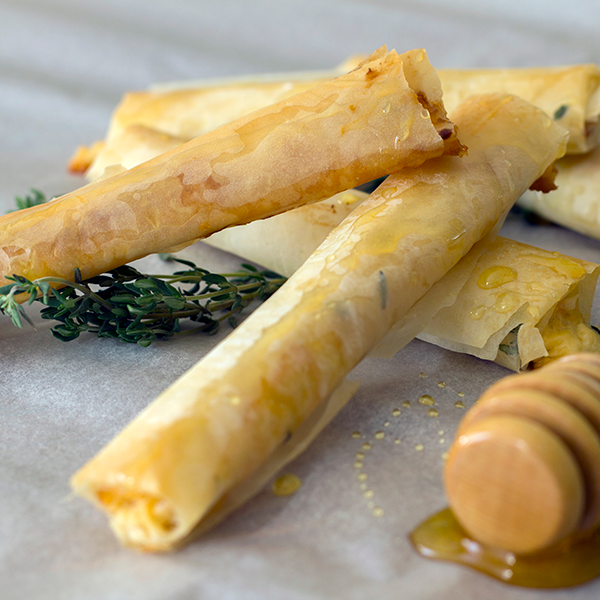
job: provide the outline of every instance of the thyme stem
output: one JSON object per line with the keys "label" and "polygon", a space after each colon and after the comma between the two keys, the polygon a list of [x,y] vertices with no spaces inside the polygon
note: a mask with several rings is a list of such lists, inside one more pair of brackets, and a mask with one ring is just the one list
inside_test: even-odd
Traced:
{"label": "thyme stem", "polygon": [[[15,325],[21,327],[21,317],[33,324],[15,298],[21,295],[29,296],[28,304],[38,301],[45,305],[41,312],[43,318],[59,321],[52,329],[53,336],[64,341],[75,339],[84,331],[94,333],[101,337],[109,337],[146,346],[156,339],[165,339],[180,332],[180,319],[188,319],[202,324],[197,329],[213,334],[226,319],[235,327],[235,315],[256,299],[265,299],[285,283],[285,278],[269,271],[261,271],[250,265],[244,265],[242,270],[226,274],[213,274],[188,261],[170,258],[189,267],[185,270],[169,275],[145,275],[127,265],[82,282],[77,270],[73,281],[58,277],[47,276],[32,281],[17,275],[7,278],[12,282],[0,288],[0,313],[9,315]],[[227,310],[224,314],[215,316],[221,310]],[[173,283],[183,284],[177,288]]]}

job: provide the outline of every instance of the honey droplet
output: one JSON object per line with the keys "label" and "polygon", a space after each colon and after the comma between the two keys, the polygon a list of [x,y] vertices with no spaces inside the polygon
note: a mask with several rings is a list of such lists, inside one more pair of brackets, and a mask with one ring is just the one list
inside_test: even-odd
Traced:
{"label": "honey droplet", "polygon": [[358,469],[362,469],[363,467],[363,463],[361,461],[358,461],[354,462],[354,468]]}
{"label": "honey droplet", "polygon": [[456,394],[461,398],[465,396],[464,392],[460,391]]}
{"label": "honey droplet", "polygon": [[375,433],[374,437],[378,440],[381,440],[385,438],[385,433],[381,431]]}
{"label": "honey droplet", "polygon": [[390,422],[388,421],[387,420],[384,424],[384,427],[388,427],[390,426]]}
{"label": "honey droplet", "polygon": [[394,441],[395,444],[400,444],[401,442],[402,441],[398,438],[397,437]]}
{"label": "honey droplet", "polygon": [[423,394],[425,395],[420,396],[419,400],[418,400],[420,404],[427,406],[431,406],[435,403],[434,399],[431,395],[427,394]]}
{"label": "honey droplet", "polygon": [[460,400],[457,400],[454,404],[455,407],[460,408],[465,408],[465,405],[464,401]]}
{"label": "honey droplet", "polygon": [[374,507],[372,511],[373,516],[377,517],[381,517],[384,515],[384,511],[382,508],[378,507]]}
{"label": "honey droplet", "polygon": [[361,452],[357,452],[356,455],[356,459],[359,460],[363,460],[365,458],[365,454]]}
{"label": "honey droplet", "polygon": [[512,311],[518,306],[519,302],[519,296],[514,293],[505,293],[498,295],[497,299],[492,308],[494,311],[500,314],[504,314]]}
{"label": "honey droplet", "polygon": [[363,450],[367,451],[371,450],[372,445],[368,442],[366,442],[362,444],[362,446]]}
{"label": "honey droplet", "polygon": [[357,479],[360,481],[366,481],[367,479],[367,474],[363,473],[359,473],[357,476]]}
{"label": "honey droplet", "polygon": [[442,436],[445,433],[444,430],[439,430],[438,433],[438,435]]}
{"label": "honey droplet", "polygon": [[361,438],[362,436],[360,432],[356,431],[355,430],[352,434],[352,438],[357,439]]}
{"label": "honey droplet", "polygon": [[350,192],[344,192],[338,197],[337,202],[342,205],[349,205],[354,203],[358,201],[360,197],[356,194],[354,194]]}
{"label": "honey droplet", "polygon": [[428,410],[428,416],[431,417],[438,417],[439,413],[437,409],[433,408],[432,408]]}
{"label": "honey droplet", "polygon": [[441,454],[441,458],[444,460],[447,460],[448,456],[448,452],[444,452]]}
{"label": "honey droplet", "polygon": [[441,382],[437,382],[439,383],[437,384],[439,388],[444,388],[446,387],[446,383],[442,381],[439,381]]}
{"label": "honey droplet", "polygon": [[421,443],[416,443],[414,447],[415,451],[420,452],[424,450],[424,445]]}
{"label": "honey droplet", "polygon": [[393,416],[396,417],[400,416],[401,412],[401,410],[397,408],[393,410],[392,413]]}
{"label": "honey droplet", "polygon": [[374,497],[374,491],[372,490],[367,490],[364,492],[364,496],[366,499],[370,499]]}
{"label": "honey droplet", "polygon": [[491,289],[499,287],[505,284],[516,280],[518,275],[516,270],[505,266],[493,266],[484,270],[480,275],[477,281],[478,287],[482,289]]}
{"label": "honey droplet", "polygon": [[369,509],[373,509],[376,506],[374,501],[371,500],[367,502],[367,506]]}
{"label": "honey droplet", "polygon": [[271,487],[273,493],[278,496],[288,496],[293,494],[299,490],[302,484],[301,480],[297,475],[289,473],[284,473],[274,480]]}
{"label": "honey droplet", "polygon": [[411,405],[409,400],[405,400],[404,402],[403,400],[402,406],[406,408],[409,408]]}
{"label": "honey droplet", "polygon": [[420,378],[425,378],[426,376],[427,375],[423,372],[420,372],[419,375]]}
{"label": "honey droplet", "polygon": [[443,437],[439,439],[439,441],[440,445],[444,444],[446,442],[445,437],[444,439]]}
{"label": "honey droplet", "polygon": [[366,491],[368,488],[368,484],[364,483],[361,483],[359,487],[360,487],[361,491]]}
{"label": "honey droplet", "polygon": [[480,320],[484,315],[487,310],[488,309],[484,306],[479,306],[470,310],[469,315],[471,319],[476,320]]}

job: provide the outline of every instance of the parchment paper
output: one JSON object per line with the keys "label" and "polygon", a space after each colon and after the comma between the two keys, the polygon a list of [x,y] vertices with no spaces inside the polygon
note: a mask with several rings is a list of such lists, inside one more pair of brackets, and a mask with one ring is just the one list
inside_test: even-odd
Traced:
{"label": "parchment paper", "polygon": [[[276,497],[268,488],[199,541],[172,555],[143,555],[119,547],[102,516],[92,506],[69,495],[68,478],[143,407],[227,333],[225,328],[215,337],[186,337],[145,348],[86,336],[65,345],[50,336],[48,323],[36,318],[37,329],[16,330],[4,317],[0,322],[0,598],[36,600],[333,599],[542,599],[591,599],[600,596],[600,580],[576,589],[550,593],[509,587],[461,567],[424,560],[412,550],[406,535],[424,518],[445,505],[441,481],[443,454],[465,409],[454,407],[458,399],[470,406],[485,387],[508,372],[500,367],[414,341],[391,360],[367,358],[350,376],[362,379],[358,393],[303,455],[285,469],[301,477],[302,487],[293,497]],[[333,67],[352,53],[368,53],[384,43],[401,51],[425,46],[435,67],[531,66],[600,60],[599,6],[595,0],[572,2],[489,2],[429,0],[421,2],[314,0],[294,1],[153,1],[17,0],[0,2],[0,210],[12,208],[12,197],[35,187],[53,196],[75,188],[84,182],[65,173],[66,161],[77,146],[102,138],[111,111],[124,92],[163,81]],[[600,243],[554,226],[534,227],[511,215],[502,231],[503,236],[600,262]],[[197,260],[215,271],[231,269],[240,263],[235,257],[198,245]],[[434,397],[439,416],[431,418],[417,399],[426,392]],[[167,268],[155,258],[147,258],[140,267],[148,271]],[[355,468],[356,452],[365,452],[362,469]],[[600,323],[600,298],[593,312],[593,322]],[[361,483],[374,493],[365,499]],[[373,506],[384,510],[379,518],[372,514]]]}

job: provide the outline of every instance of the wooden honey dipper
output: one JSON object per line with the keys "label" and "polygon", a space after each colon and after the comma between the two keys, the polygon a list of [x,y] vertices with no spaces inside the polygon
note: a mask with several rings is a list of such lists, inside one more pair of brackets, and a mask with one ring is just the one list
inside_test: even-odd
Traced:
{"label": "wooden honey dipper", "polygon": [[577,354],[551,363],[539,370],[505,378],[489,388],[461,422],[446,462],[444,481],[449,503],[459,523],[477,541],[518,554],[532,553],[548,547],[570,535],[588,531],[600,525],[600,354]]}

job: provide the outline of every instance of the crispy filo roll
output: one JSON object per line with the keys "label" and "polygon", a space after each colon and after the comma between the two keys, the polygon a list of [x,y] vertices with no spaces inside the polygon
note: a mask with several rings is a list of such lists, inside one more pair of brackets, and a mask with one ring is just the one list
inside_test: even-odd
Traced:
{"label": "crispy filo roll", "polygon": [[[469,149],[468,157],[439,157],[418,168],[408,168],[392,175],[335,229],[281,289],[247,318],[234,332],[170,387],[71,479],[74,490],[107,512],[113,529],[123,543],[148,550],[167,550],[178,544],[203,520],[214,521],[233,505],[237,487],[246,483],[244,498],[264,480],[265,466],[276,452],[292,458],[296,434],[335,392],[351,369],[401,322],[413,322],[411,316],[423,295],[484,237],[490,234],[515,200],[565,151],[566,135],[542,111],[515,97],[496,95],[471,99],[454,114]],[[254,486],[248,484],[258,472],[262,475]]]}
{"label": "crispy filo roll", "polygon": [[531,102],[542,109],[560,125],[569,131],[569,141],[567,147],[567,154],[577,154],[586,153],[597,146],[600,129],[600,69],[594,63],[560,67],[505,69],[439,70],[446,108],[450,111],[472,94],[499,92],[515,94]]}
{"label": "crispy filo roll", "polygon": [[127,134],[124,140],[120,140],[130,127],[139,125],[187,141],[257,110],[303,92],[320,83],[340,76],[355,68],[368,57],[363,56],[348,59],[334,70],[311,73],[294,73],[294,77],[284,74],[259,75],[259,81],[254,77],[240,77],[233,80],[207,80],[200,82],[183,82],[158,86],[156,90],[127,92],[113,112],[105,140],[97,142],[91,146],[80,146],[69,162],[69,171],[83,173],[92,165],[91,170],[85,174],[93,181],[102,173],[97,165],[99,161],[105,163],[112,153],[114,148],[127,143]]}
{"label": "crispy filo roll", "polygon": [[92,166],[82,168],[89,180],[93,181],[116,174],[137,166],[159,155],[172,150],[184,144],[189,139],[170,135],[161,131],[138,124],[129,126],[116,136],[111,143],[100,145],[90,150],[90,155],[86,154],[81,160],[86,161],[93,153],[93,159],[88,163]]}
{"label": "crispy filo roll", "polygon": [[580,352],[600,352],[600,335],[590,327],[590,313],[600,265],[548,251],[503,238],[498,238],[479,259],[467,282],[452,305],[441,309],[418,337],[451,350],[471,354],[487,360],[493,360],[506,367],[516,371],[523,370],[530,366],[538,367],[563,356]]}
{"label": "crispy filo roll", "polygon": [[[542,365],[561,356],[580,351],[600,351],[600,337],[590,326],[590,313],[600,265],[565,256],[499,237],[486,251],[474,268],[470,260],[456,266],[455,271],[464,270],[465,285],[451,305],[441,310],[418,337],[441,347],[491,360],[517,371]],[[292,274],[336,225],[365,199],[366,194],[353,189],[312,205],[299,208],[278,216],[220,232],[204,240],[210,245],[241,256],[287,276]]]}
{"label": "crispy filo roll", "polygon": [[[441,347],[494,361],[515,371],[539,366],[565,355],[583,351],[600,352],[600,335],[590,327],[590,317],[595,287],[600,269],[598,264],[540,249],[498,236],[473,267],[472,261],[461,261],[453,271],[453,278],[463,271],[464,287],[450,305],[441,309],[418,337]],[[210,245],[253,261],[287,276],[292,274],[336,225],[365,199],[366,194],[352,190],[312,205],[299,208],[271,218],[220,232],[204,241]],[[443,286],[445,279],[441,279],[437,286]]]}
{"label": "crispy filo roll", "polygon": [[[116,158],[115,154],[125,155],[124,147],[130,146],[135,133],[126,133],[131,126],[141,126],[175,138],[190,139],[258,108],[305,90],[316,82],[292,73],[286,78],[283,73],[276,82],[267,77],[265,81],[241,79],[216,84],[196,82],[180,88],[133,92],[126,94],[113,113],[105,141],[90,149],[82,147],[72,160],[72,170],[84,171],[86,166],[84,156],[91,165],[86,175],[91,181],[97,179]],[[446,108],[449,112],[472,94],[502,92],[520,96],[539,107],[570,132],[567,154],[586,153],[598,144],[600,121],[600,70],[595,64],[559,67],[512,69],[439,70]],[[130,158],[122,161],[126,167],[132,166]],[[147,143],[140,138],[140,145]]]}
{"label": "crispy filo roll", "polygon": [[593,238],[600,240],[600,149],[597,149],[585,156],[567,156],[556,163],[557,172],[556,177],[557,189],[545,195],[532,190],[525,193],[519,201],[519,206],[526,210],[531,211],[548,220]]}
{"label": "crispy filo roll", "polygon": [[31,279],[49,275],[72,279],[77,267],[85,279],[149,254],[184,246],[225,227],[267,217],[329,196],[407,166],[416,166],[445,152],[458,154],[463,150],[444,111],[438,77],[422,50],[399,55],[381,48],[359,67],[345,75],[236,120],[142,164],[89,185],[49,203],[0,218],[0,277],[17,273]]}

